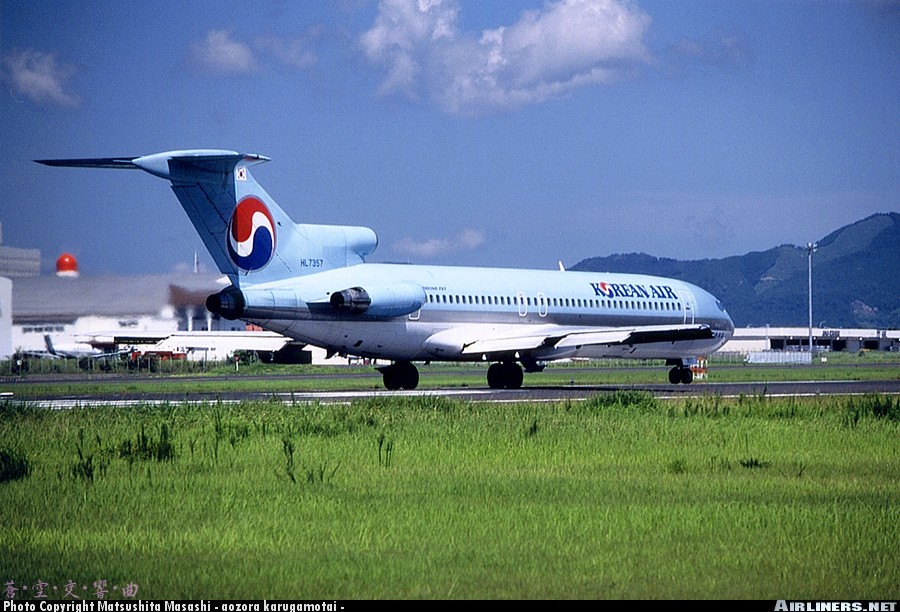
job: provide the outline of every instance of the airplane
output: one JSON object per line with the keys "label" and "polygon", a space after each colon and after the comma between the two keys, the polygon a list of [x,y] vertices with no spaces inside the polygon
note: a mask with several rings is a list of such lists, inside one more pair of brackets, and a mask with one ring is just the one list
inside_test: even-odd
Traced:
{"label": "airplane", "polygon": [[47,351],[52,357],[59,358],[69,358],[80,359],[85,358],[96,359],[100,359],[112,357],[117,357],[128,353],[132,349],[121,349],[106,352],[99,349],[88,343],[82,342],[70,343],[64,344],[54,343],[50,335],[45,333],[44,339]]}
{"label": "airplane", "polygon": [[734,325],[723,304],[706,290],[677,279],[631,274],[546,270],[375,263],[365,262],[379,242],[374,231],[368,227],[295,223],[252,176],[250,167],[271,160],[262,155],[215,149],[194,149],[131,157],[34,160],[48,166],[141,170],[167,180],[219,269],[232,284],[207,298],[207,309],[228,320],[244,320],[335,354],[391,361],[379,367],[386,389],[416,389],[420,374],[414,362],[450,361],[489,362],[487,381],[489,388],[521,388],[525,373],[540,372],[550,361],[577,358],[665,359],[671,384],[693,382],[690,366],[722,346],[733,335]]}

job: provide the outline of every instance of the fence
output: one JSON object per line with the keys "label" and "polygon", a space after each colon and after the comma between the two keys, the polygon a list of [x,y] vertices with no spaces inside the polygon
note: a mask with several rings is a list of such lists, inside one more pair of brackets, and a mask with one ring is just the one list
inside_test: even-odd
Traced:
{"label": "fence", "polygon": [[0,376],[11,376],[49,374],[120,373],[157,373],[186,374],[209,371],[214,368],[220,368],[224,365],[220,362],[204,361],[191,361],[180,359],[143,358],[139,359],[105,358],[48,358],[14,356],[8,359],[0,360]]}

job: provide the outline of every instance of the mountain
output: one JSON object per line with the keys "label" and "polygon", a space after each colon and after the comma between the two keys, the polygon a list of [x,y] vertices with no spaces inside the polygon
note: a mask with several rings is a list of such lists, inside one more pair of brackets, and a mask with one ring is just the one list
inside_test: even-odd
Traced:
{"label": "mountain", "polygon": [[[683,261],[637,253],[588,258],[573,266],[572,270],[603,272],[625,272],[669,276],[690,282],[709,290],[723,302],[737,326],[808,326],[808,253],[805,247],[783,245],[766,251],[719,259]],[[900,328],[900,213],[876,214],[842,228],[818,241],[818,247],[812,256],[813,292],[813,324],[817,326],[853,328]]]}

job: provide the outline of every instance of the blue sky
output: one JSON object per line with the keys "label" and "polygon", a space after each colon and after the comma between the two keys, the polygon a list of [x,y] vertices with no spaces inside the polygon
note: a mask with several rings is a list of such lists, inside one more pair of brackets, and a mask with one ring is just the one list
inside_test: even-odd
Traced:
{"label": "blue sky", "polygon": [[158,273],[190,268],[196,250],[207,268],[213,266],[167,183],[140,172],[51,168],[34,164],[31,159],[141,155],[182,148],[222,148],[270,156],[273,161],[255,168],[254,175],[296,221],[370,226],[380,237],[373,261],[549,268],[594,256],[633,252],[683,259],[718,258],[813,240],[874,213],[900,211],[900,1],[798,1],[436,0],[66,2],[2,0],[0,7],[0,100],[3,245],[41,249],[47,271],[64,250],[76,254],[83,274]]}

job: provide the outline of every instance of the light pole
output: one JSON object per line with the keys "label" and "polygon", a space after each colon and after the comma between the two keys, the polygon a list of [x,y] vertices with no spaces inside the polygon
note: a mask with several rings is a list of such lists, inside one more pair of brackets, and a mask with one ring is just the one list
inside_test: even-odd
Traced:
{"label": "light pole", "polygon": [[808,242],[807,246],[808,256],[808,305],[809,327],[809,349],[811,357],[813,352],[812,337],[813,314],[812,313],[812,254],[817,250],[817,243]]}

